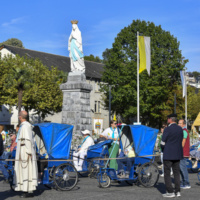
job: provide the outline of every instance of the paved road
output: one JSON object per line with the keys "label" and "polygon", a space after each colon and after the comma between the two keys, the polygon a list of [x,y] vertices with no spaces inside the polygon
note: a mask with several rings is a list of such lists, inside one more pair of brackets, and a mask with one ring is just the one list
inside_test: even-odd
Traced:
{"label": "paved road", "polygon": [[[34,192],[35,196],[33,200],[39,199],[48,200],[64,200],[68,199],[73,200],[79,199],[80,200],[102,200],[106,199],[113,200],[128,200],[132,199],[145,200],[158,200],[163,199],[161,194],[165,192],[165,186],[164,188],[163,178],[160,177],[158,183],[155,187],[151,188],[145,188],[142,186],[135,186],[137,185],[130,186],[124,183],[123,184],[113,183],[110,188],[104,189],[98,187],[97,180],[88,178],[84,178],[80,177],[77,187],[71,191],[65,192],[59,191],[46,189],[44,186],[40,186],[36,192]],[[191,189],[181,191],[182,198],[177,198],[175,199],[200,200],[200,185],[198,185],[198,180],[196,174],[190,174],[190,179],[192,187]],[[9,185],[5,184],[1,181],[0,184],[0,200],[9,199],[17,200],[21,198],[19,198],[19,194],[14,192],[10,190]],[[0,176],[0,180],[2,180],[1,178]]]}

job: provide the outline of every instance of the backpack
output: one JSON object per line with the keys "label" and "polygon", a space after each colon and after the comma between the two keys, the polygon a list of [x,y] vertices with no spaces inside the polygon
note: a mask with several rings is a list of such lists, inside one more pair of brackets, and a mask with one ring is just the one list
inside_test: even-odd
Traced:
{"label": "backpack", "polygon": [[4,151],[4,148],[2,136],[0,133],[0,157],[2,155]]}

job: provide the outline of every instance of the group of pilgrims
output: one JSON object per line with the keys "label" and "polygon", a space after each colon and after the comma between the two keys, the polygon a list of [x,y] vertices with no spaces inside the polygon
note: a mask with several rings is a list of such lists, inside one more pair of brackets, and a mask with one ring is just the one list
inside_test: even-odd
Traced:
{"label": "group of pilgrims", "polygon": [[[191,156],[196,157],[195,168],[200,157],[200,144],[196,150],[190,151],[189,133],[185,127],[185,120],[179,120],[178,126],[173,119],[176,119],[175,115],[170,115],[168,118],[168,126],[164,125],[161,130],[163,135],[160,141],[160,145],[162,150],[162,161],[164,166],[163,169],[163,174],[165,181],[167,193],[162,196],[167,197],[174,197],[175,194],[172,194],[171,180],[168,176],[173,170],[174,175],[178,175],[180,180],[180,173],[182,177],[182,185],[179,184],[176,188],[176,192],[180,197],[180,188],[187,189],[191,188],[189,181],[188,175],[185,171],[186,167],[185,162],[186,158]],[[23,191],[21,197],[25,198],[28,197],[33,196],[33,192],[37,187],[41,180],[47,161],[40,166],[40,162],[37,161],[36,152],[36,139],[33,130],[33,126],[27,121],[28,115],[26,111],[21,111],[19,114],[20,127],[19,125],[16,138],[13,137],[14,133],[10,135],[12,142],[11,146],[12,151],[16,145],[16,150],[14,172],[14,178],[13,183],[15,187],[15,191]],[[135,155],[134,146],[132,142],[123,152],[123,157],[121,154],[120,159],[109,159],[109,168],[112,168],[116,170],[118,178],[129,178],[130,169],[134,163]],[[120,134],[117,127],[117,122],[111,119],[110,126],[99,135],[99,141],[109,140],[113,140],[108,150],[109,152],[109,158],[116,158],[119,156],[120,148]],[[88,148],[96,143],[93,139],[89,130],[81,131],[84,140],[81,143],[73,153],[73,164],[77,171],[81,172],[84,160],[87,155]],[[0,169],[5,177],[7,176],[5,168],[5,174],[2,168]],[[181,172],[178,174],[177,168]],[[174,141],[179,143],[175,145]],[[176,133],[180,132],[180,134]]]}

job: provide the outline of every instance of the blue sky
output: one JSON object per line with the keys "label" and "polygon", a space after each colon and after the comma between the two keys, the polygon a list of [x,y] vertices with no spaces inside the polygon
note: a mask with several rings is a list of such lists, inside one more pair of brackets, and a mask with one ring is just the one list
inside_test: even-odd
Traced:
{"label": "blue sky", "polygon": [[122,28],[131,24],[132,20],[140,19],[153,22],[157,25],[161,25],[164,30],[170,31],[180,42],[180,48],[184,57],[190,60],[186,66],[188,71],[200,71],[200,0],[145,0],[141,1],[137,0],[80,0],[73,1],[65,0],[18,0],[7,0],[1,2],[0,35],[0,42],[1,42],[13,37],[20,39],[26,48],[60,55],[68,56],[69,52],[67,51],[68,39],[71,32],[71,25],[70,20],[75,19],[79,20],[79,28],[82,33],[84,54],[87,55],[91,54],[102,57],[102,52],[107,48],[111,48],[115,38]]}

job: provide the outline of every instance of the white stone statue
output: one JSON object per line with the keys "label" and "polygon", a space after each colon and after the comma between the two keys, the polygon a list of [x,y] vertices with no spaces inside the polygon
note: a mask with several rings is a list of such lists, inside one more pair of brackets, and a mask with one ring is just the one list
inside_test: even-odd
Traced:
{"label": "white stone statue", "polygon": [[77,25],[78,21],[77,20],[73,20],[72,22],[71,20],[72,26],[72,31],[69,38],[68,45],[68,50],[70,51],[69,55],[71,62],[71,70],[72,72],[76,71],[80,71],[84,73],[85,73],[84,55],[83,52],[82,44],[82,40],[81,33]]}

